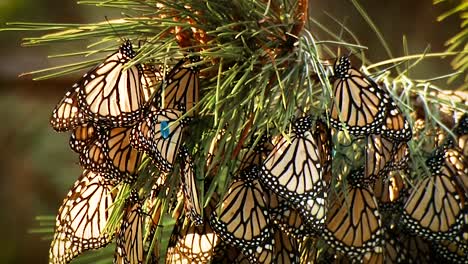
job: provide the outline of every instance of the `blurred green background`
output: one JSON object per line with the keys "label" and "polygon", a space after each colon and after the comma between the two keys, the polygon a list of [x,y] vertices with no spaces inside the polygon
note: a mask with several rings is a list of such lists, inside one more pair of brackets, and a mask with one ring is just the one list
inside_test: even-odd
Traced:
{"label": "blurred green background", "polygon": [[[0,241],[0,263],[47,263],[49,241],[43,239],[44,235],[30,233],[31,229],[39,227],[35,217],[39,215],[53,215],[65,196],[69,188],[80,173],[77,157],[68,149],[68,135],[56,133],[49,127],[48,122],[52,109],[81,73],[43,81],[33,81],[31,76],[17,77],[22,73],[65,63],[64,59],[47,59],[48,55],[84,49],[83,43],[21,48],[21,38],[40,35],[38,32],[8,32],[0,32],[0,113],[3,125],[0,130],[0,142],[2,147],[0,151],[0,225],[3,229]],[[431,53],[445,50],[444,42],[459,31],[460,21],[456,15],[438,23],[436,17],[460,1],[451,1],[435,6],[428,0],[412,0],[376,1],[366,0],[361,3],[383,34],[396,57],[405,55],[401,36],[406,36],[410,53],[422,53],[429,45]],[[119,16],[119,11],[89,6],[77,5],[73,1],[43,0],[39,1],[25,0],[0,0],[0,23],[24,21],[37,22],[81,23],[103,21],[105,16],[115,18]],[[338,33],[341,28],[326,15],[325,11],[344,22],[358,37],[363,45],[369,46],[366,56],[373,62],[389,59],[377,37],[348,0],[311,1],[310,14],[323,24]],[[450,73],[450,58],[426,60],[409,73],[412,78],[429,78]],[[320,32],[318,39],[332,39]],[[444,88],[446,82],[437,83]],[[348,36],[347,41],[353,42]]]}

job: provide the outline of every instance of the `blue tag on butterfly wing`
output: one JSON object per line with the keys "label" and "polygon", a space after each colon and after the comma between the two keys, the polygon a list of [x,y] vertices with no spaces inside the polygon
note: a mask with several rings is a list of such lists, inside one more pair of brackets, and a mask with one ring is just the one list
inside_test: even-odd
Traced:
{"label": "blue tag on butterfly wing", "polygon": [[161,134],[163,138],[163,139],[167,139],[169,137],[170,133],[169,125],[168,121],[162,121],[160,124]]}

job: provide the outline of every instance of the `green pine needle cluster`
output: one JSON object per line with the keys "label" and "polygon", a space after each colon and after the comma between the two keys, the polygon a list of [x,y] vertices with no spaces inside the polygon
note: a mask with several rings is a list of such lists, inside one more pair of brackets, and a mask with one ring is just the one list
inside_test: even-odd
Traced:
{"label": "green pine needle cluster", "polygon": [[[448,47],[447,52],[453,51],[460,50],[466,51],[459,54],[453,59],[452,63],[452,67],[462,73],[462,77],[464,78],[464,82],[460,88],[464,89],[468,88],[468,74],[466,73],[468,70],[468,58],[467,54],[468,48],[468,2],[464,1],[458,1],[459,3],[449,10],[444,13],[438,17],[438,20],[441,21],[452,15],[459,15],[461,21],[460,28],[460,32],[445,42]],[[446,0],[435,0],[433,4],[438,4]],[[452,81],[459,76],[454,76],[449,79],[449,81]]]}

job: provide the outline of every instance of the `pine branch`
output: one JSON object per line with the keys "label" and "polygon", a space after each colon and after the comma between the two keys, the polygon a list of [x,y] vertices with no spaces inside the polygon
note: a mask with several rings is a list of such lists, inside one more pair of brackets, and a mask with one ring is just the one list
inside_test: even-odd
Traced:
{"label": "pine branch", "polygon": [[[102,61],[102,55],[116,49],[123,37],[141,45],[137,49],[138,54],[128,66],[149,62],[164,65],[185,57],[200,56],[202,61],[195,64],[202,70],[201,99],[197,106],[198,116],[190,126],[186,144],[193,152],[196,178],[211,182],[206,186],[201,182],[203,205],[208,205],[213,197],[223,197],[232,177],[239,172],[243,155],[257,144],[263,135],[283,135],[288,139],[292,119],[305,113],[312,114],[316,118],[326,117],[331,105],[332,89],[330,82],[331,67],[321,60],[320,50],[330,44],[336,44],[349,49],[362,49],[362,45],[342,42],[341,37],[308,16],[308,1],[299,0],[290,5],[288,1],[261,1],[239,0],[204,1],[200,0],[168,1],[80,1],[80,4],[110,7],[125,10],[125,18],[89,24],[53,24],[9,23],[7,30],[45,31],[44,36],[24,39],[24,46],[42,45],[79,40],[88,42],[88,49],[81,52],[58,55],[64,57],[97,55],[101,58],[32,72],[36,79],[45,79],[81,70]],[[468,95],[463,92],[445,92],[425,80],[410,80],[403,72],[393,77],[388,70],[378,71],[379,67],[432,57],[440,57],[450,55],[463,56],[467,53],[447,52],[441,53],[412,55],[370,65],[363,69],[390,92],[398,105],[407,114],[413,127],[418,127],[418,120],[425,120],[424,127],[410,144],[415,170],[427,155],[428,149],[419,147],[425,145],[434,146],[434,135],[423,137],[426,133],[437,126],[449,133],[453,125],[453,120],[462,113],[468,113]],[[159,193],[157,203],[162,205],[163,216],[158,219],[156,234],[150,248],[154,248],[159,237],[159,254],[163,260],[174,227],[182,206],[177,198],[179,169],[176,165],[173,174],[168,175],[168,191]],[[333,173],[336,181],[343,179],[352,169],[363,164],[364,143],[362,139],[352,137],[345,132],[339,132],[334,136],[335,150]],[[119,225],[123,215],[124,202],[130,193],[130,186],[125,186],[119,193],[107,228],[112,231]],[[146,161],[140,170],[144,172],[136,184],[148,194],[154,181],[150,163]],[[319,40],[306,27],[308,20],[328,32],[332,40]],[[370,24],[382,40],[383,37],[368,18]],[[307,242],[315,246],[316,240]]]}

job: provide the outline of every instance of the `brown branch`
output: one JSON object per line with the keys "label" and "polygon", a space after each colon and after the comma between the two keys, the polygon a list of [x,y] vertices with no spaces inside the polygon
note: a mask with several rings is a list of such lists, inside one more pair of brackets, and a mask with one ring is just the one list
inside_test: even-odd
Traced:
{"label": "brown branch", "polygon": [[295,22],[290,32],[291,33],[286,35],[287,38],[288,46],[292,47],[292,45],[297,41],[296,37],[299,37],[306,23],[308,15],[308,7],[309,1],[307,0],[298,0],[298,5],[295,14]]}
{"label": "brown branch", "polygon": [[253,122],[253,120],[254,116],[252,112],[248,121],[241,134],[240,140],[239,141],[231,156],[231,159],[234,160],[236,159],[248,135]]}

